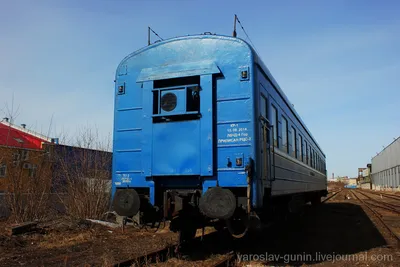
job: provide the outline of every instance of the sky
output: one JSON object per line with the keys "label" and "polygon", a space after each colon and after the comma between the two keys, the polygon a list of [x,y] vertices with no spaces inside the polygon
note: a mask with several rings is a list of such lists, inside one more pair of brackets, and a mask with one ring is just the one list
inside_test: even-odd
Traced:
{"label": "sky", "polygon": [[[400,88],[400,2],[396,1],[282,1],[219,1],[170,0],[92,1],[60,0],[10,1],[0,0],[0,115],[4,116],[12,110],[16,124],[24,123],[29,127],[52,137],[75,137],[84,129],[96,129],[101,139],[109,139],[113,128],[114,83],[115,71],[120,61],[128,54],[147,45],[147,27],[149,26],[164,39],[190,34],[209,32],[226,35],[232,35],[234,14],[238,17],[263,61],[293,104],[326,155],[328,177],[335,176],[357,176],[357,168],[366,166],[376,154],[400,135],[400,114],[399,110]],[[237,28],[238,37],[248,40],[242,29]],[[158,39],[152,35],[152,42]]]}

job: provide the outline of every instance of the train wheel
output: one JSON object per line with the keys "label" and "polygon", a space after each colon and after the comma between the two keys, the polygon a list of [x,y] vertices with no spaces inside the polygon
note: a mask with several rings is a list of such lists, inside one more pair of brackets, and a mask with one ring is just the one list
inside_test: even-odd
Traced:
{"label": "train wheel", "polygon": [[140,222],[140,228],[146,230],[144,231],[153,232],[157,232],[160,228],[160,227],[163,222],[163,229],[165,226],[165,221],[162,217],[161,213],[162,209],[157,208],[159,207],[154,207],[152,208],[147,210],[147,212],[141,215]]}
{"label": "train wheel", "polygon": [[176,248],[175,253],[185,252],[189,248],[193,241],[196,235],[197,229],[194,227],[185,227],[179,231],[179,244]]}
{"label": "train wheel", "polygon": [[115,194],[114,197],[113,202],[113,206],[117,214],[121,216],[125,216],[129,217],[134,216],[139,212],[140,206],[140,199],[138,193],[133,189],[118,189]]}
{"label": "train wheel", "polygon": [[188,243],[195,238],[197,230],[197,229],[193,227],[193,228],[182,229],[179,233],[179,243],[182,244]]}
{"label": "train wheel", "polygon": [[320,194],[316,194],[311,200],[311,204],[314,206],[317,206],[321,204],[321,198]]}
{"label": "train wheel", "polygon": [[245,236],[248,230],[249,226],[249,218],[247,214],[243,209],[243,211],[239,211],[235,212],[234,216],[226,220],[226,224],[229,231],[231,235],[235,238],[241,238]]}

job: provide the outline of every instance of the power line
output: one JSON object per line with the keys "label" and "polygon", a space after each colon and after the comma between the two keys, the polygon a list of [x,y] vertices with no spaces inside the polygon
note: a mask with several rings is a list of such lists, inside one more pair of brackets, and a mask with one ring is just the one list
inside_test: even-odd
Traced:
{"label": "power line", "polygon": [[150,28],[151,31],[158,37],[162,40],[164,39],[160,37],[154,30]]}
{"label": "power line", "polygon": [[[258,54],[258,52],[254,44],[249,36],[245,30],[237,15],[235,13],[235,20],[237,20],[237,21],[240,25],[243,31],[252,45],[253,47],[256,51]],[[236,34],[236,29],[235,32]]]}

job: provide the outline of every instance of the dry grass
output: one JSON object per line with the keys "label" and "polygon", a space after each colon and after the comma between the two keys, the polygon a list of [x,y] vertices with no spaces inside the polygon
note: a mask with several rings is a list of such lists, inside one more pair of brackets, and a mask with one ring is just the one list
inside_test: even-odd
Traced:
{"label": "dry grass", "polygon": [[[17,223],[26,221],[43,220],[49,215],[49,202],[51,182],[51,176],[50,167],[47,163],[47,158],[46,153],[42,151],[38,151],[10,148],[2,148],[3,158],[3,163],[7,165],[7,178],[5,199],[6,205],[10,210],[10,220]],[[29,163],[34,162],[36,167],[35,170],[25,168],[28,159]],[[21,155],[27,152],[29,153],[29,158],[25,161]],[[17,155],[19,159],[15,160]]]}
{"label": "dry grass", "polygon": [[92,234],[89,232],[81,232],[83,233],[79,233],[76,235],[69,235],[60,237],[59,235],[55,236],[53,235],[46,236],[40,241],[39,246],[40,248],[47,249],[59,248],[66,247],[74,245],[76,245],[87,242],[92,240],[93,238]]}
{"label": "dry grass", "polygon": [[111,188],[110,184],[111,178],[111,168],[112,154],[108,152],[110,145],[98,143],[98,136],[88,129],[81,133],[81,138],[77,140],[74,148],[58,146],[57,153],[54,152],[55,161],[57,162],[58,171],[54,182],[57,189],[56,191],[60,201],[64,207],[66,214],[74,218],[87,219],[85,218],[98,219],[102,219],[110,206]]}

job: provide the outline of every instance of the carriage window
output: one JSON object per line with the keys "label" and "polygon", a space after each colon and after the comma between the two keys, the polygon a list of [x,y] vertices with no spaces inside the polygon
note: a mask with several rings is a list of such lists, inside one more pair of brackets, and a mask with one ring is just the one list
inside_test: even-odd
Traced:
{"label": "carriage window", "polygon": [[312,159],[312,168],[315,168],[315,153],[314,149],[311,149],[312,153],[311,157]]}
{"label": "carriage window", "polygon": [[0,163],[0,178],[4,178],[6,175],[6,164],[4,164]]}
{"label": "carriage window", "polygon": [[314,163],[313,156],[313,152],[310,146],[310,165],[312,168]]}
{"label": "carriage window", "polygon": [[292,133],[292,149],[293,157],[297,157],[298,151],[296,151],[297,148],[296,131],[294,127],[291,127]]}
{"label": "carriage window", "polygon": [[265,118],[267,118],[267,102],[266,98],[262,95],[261,94],[260,110],[260,114]]}
{"label": "carriage window", "polygon": [[315,150],[313,150],[314,158],[314,169],[317,169],[317,164],[316,159],[317,159],[316,155]]}
{"label": "carriage window", "polygon": [[320,167],[320,171],[323,172],[323,161],[324,160],[320,159],[320,163],[321,163]]}
{"label": "carriage window", "polygon": [[288,122],[284,116],[282,116],[282,147],[285,152],[289,153],[288,130]]}
{"label": "carriage window", "polygon": [[191,86],[187,88],[187,94],[186,98],[187,104],[186,111],[190,112],[191,111],[200,111],[200,91],[199,86]]}
{"label": "carriage window", "polygon": [[321,164],[321,160],[320,157],[318,157],[319,161],[319,171],[322,172]]}
{"label": "carriage window", "polygon": [[299,157],[300,160],[303,161],[303,156],[304,158],[303,153],[303,140],[301,135],[299,133],[299,140],[298,145],[299,143],[299,148],[298,150],[300,154]]}
{"label": "carriage window", "polygon": [[309,153],[308,144],[306,140],[304,141],[305,145],[305,151],[306,149],[305,154],[305,160],[306,162],[304,163],[309,164]]}
{"label": "carriage window", "polygon": [[277,147],[279,146],[278,141],[278,115],[277,110],[272,104],[271,121],[271,122],[274,128],[273,130],[274,132],[274,146]]}

